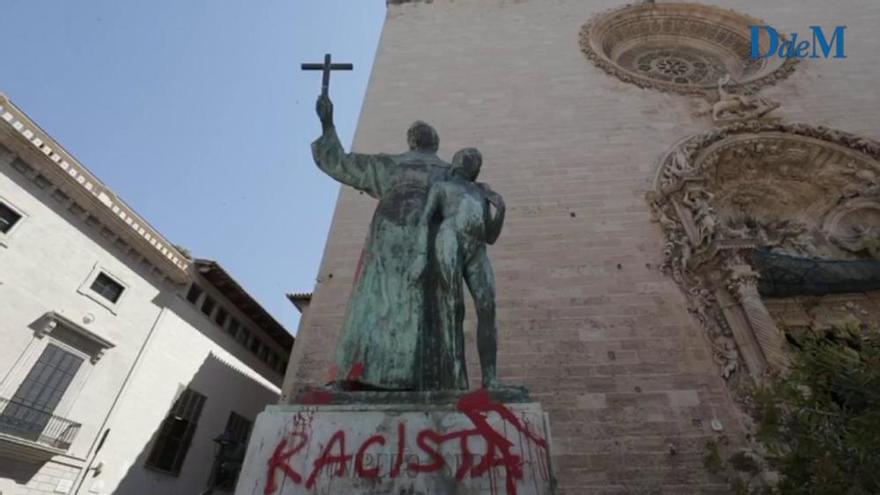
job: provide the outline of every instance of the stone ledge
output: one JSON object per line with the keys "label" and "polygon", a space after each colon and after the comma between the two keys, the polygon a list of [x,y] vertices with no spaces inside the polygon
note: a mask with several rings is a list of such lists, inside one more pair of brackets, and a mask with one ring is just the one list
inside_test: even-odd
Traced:
{"label": "stone ledge", "polygon": [[[392,404],[397,405],[417,405],[432,406],[456,404],[463,397],[474,392],[465,390],[413,391],[342,391],[324,387],[308,387],[297,394],[290,403],[301,405],[357,405],[361,404],[378,405]],[[505,403],[525,403],[530,402],[528,390],[523,387],[507,387],[488,390],[488,397],[493,401]]]}

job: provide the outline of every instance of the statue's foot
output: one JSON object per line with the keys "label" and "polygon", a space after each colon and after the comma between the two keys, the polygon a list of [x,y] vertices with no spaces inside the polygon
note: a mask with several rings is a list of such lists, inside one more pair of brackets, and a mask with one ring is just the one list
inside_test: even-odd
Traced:
{"label": "statue's foot", "polygon": [[528,390],[524,386],[503,384],[496,379],[483,380],[483,388],[488,390],[491,393],[496,393],[506,395],[517,395],[528,394]]}
{"label": "statue's foot", "polygon": [[492,399],[503,403],[514,402],[529,402],[529,392],[524,386],[503,384],[495,380],[487,382],[483,382],[483,389],[487,391]]}

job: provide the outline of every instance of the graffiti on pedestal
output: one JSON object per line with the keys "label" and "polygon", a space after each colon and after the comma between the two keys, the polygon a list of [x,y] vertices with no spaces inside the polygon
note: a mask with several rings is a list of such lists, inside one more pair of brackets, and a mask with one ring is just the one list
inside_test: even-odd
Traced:
{"label": "graffiti on pedestal", "polygon": [[[534,469],[536,476],[545,481],[550,479],[548,460],[549,450],[547,441],[538,434],[525,416],[520,416],[503,404],[493,401],[486,390],[482,389],[460,397],[457,410],[470,420],[471,426],[440,431],[426,427],[410,431],[403,420],[398,422],[394,433],[376,433],[351,445],[353,433],[342,428],[335,431],[326,439],[312,437],[309,427],[314,417],[306,413],[298,413],[294,419],[293,428],[279,440],[268,460],[264,495],[275,495],[284,483],[291,482],[308,490],[314,489],[323,477],[354,477],[366,480],[394,479],[435,473],[460,483],[467,479],[488,478],[489,492],[517,495],[517,486],[524,478],[526,466]],[[319,452],[307,470],[294,468],[299,457],[310,457],[310,448]],[[407,438],[414,438],[417,452],[407,451]],[[455,454],[443,454],[444,446],[453,446]],[[387,446],[395,446],[392,453],[375,451]],[[498,416],[490,423],[490,413]],[[518,442],[511,441],[511,435],[516,435]],[[476,452],[475,445],[480,445],[481,453]],[[496,479],[498,472],[502,481]]]}

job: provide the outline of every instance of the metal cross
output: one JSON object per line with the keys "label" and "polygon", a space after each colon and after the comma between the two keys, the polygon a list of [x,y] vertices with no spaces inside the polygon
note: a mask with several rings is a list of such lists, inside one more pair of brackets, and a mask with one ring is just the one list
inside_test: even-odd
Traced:
{"label": "metal cross", "polygon": [[301,69],[305,71],[318,70],[323,71],[322,90],[322,96],[328,97],[330,76],[331,71],[336,70],[353,70],[353,65],[349,64],[331,63],[331,54],[325,54],[324,61],[323,63],[305,63],[301,64]]}

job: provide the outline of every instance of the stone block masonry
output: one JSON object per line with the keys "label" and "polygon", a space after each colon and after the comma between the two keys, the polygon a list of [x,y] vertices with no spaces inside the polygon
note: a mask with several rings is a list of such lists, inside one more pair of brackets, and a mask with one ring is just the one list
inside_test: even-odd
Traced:
{"label": "stone block masonry", "polygon": [[[437,0],[390,5],[354,145],[355,151],[372,153],[406,149],[405,130],[417,118],[433,124],[440,134],[441,156],[449,159],[460,147],[478,146],[485,158],[482,178],[505,197],[508,207],[505,231],[490,253],[497,276],[500,380],[526,385],[552,419],[554,461],[562,493],[571,495],[641,493],[725,493],[727,487],[702,468],[706,441],[726,434],[734,439],[744,428],[697,321],[688,312],[685,298],[672,280],[661,273],[663,239],[644,198],[660,156],[682,138],[712,129],[711,119],[696,116],[697,98],[642,89],[610,76],[586,60],[578,45],[579,29],[592,15],[625,4],[609,0]],[[727,0],[706,2],[752,15],[790,33],[814,24],[850,26],[847,60],[805,60],[790,77],[761,91],[761,95],[783,104],[776,114],[786,120],[825,125],[875,137],[880,131],[876,85],[880,72],[872,54],[880,45],[874,26],[880,23],[880,4],[872,0],[748,2]],[[326,381],[360,252],[375,203],[365,195],[342,188],[311,305],[301,325],[284,393]],[[472,307],[465,325],[472,383],[479,383]]]}

